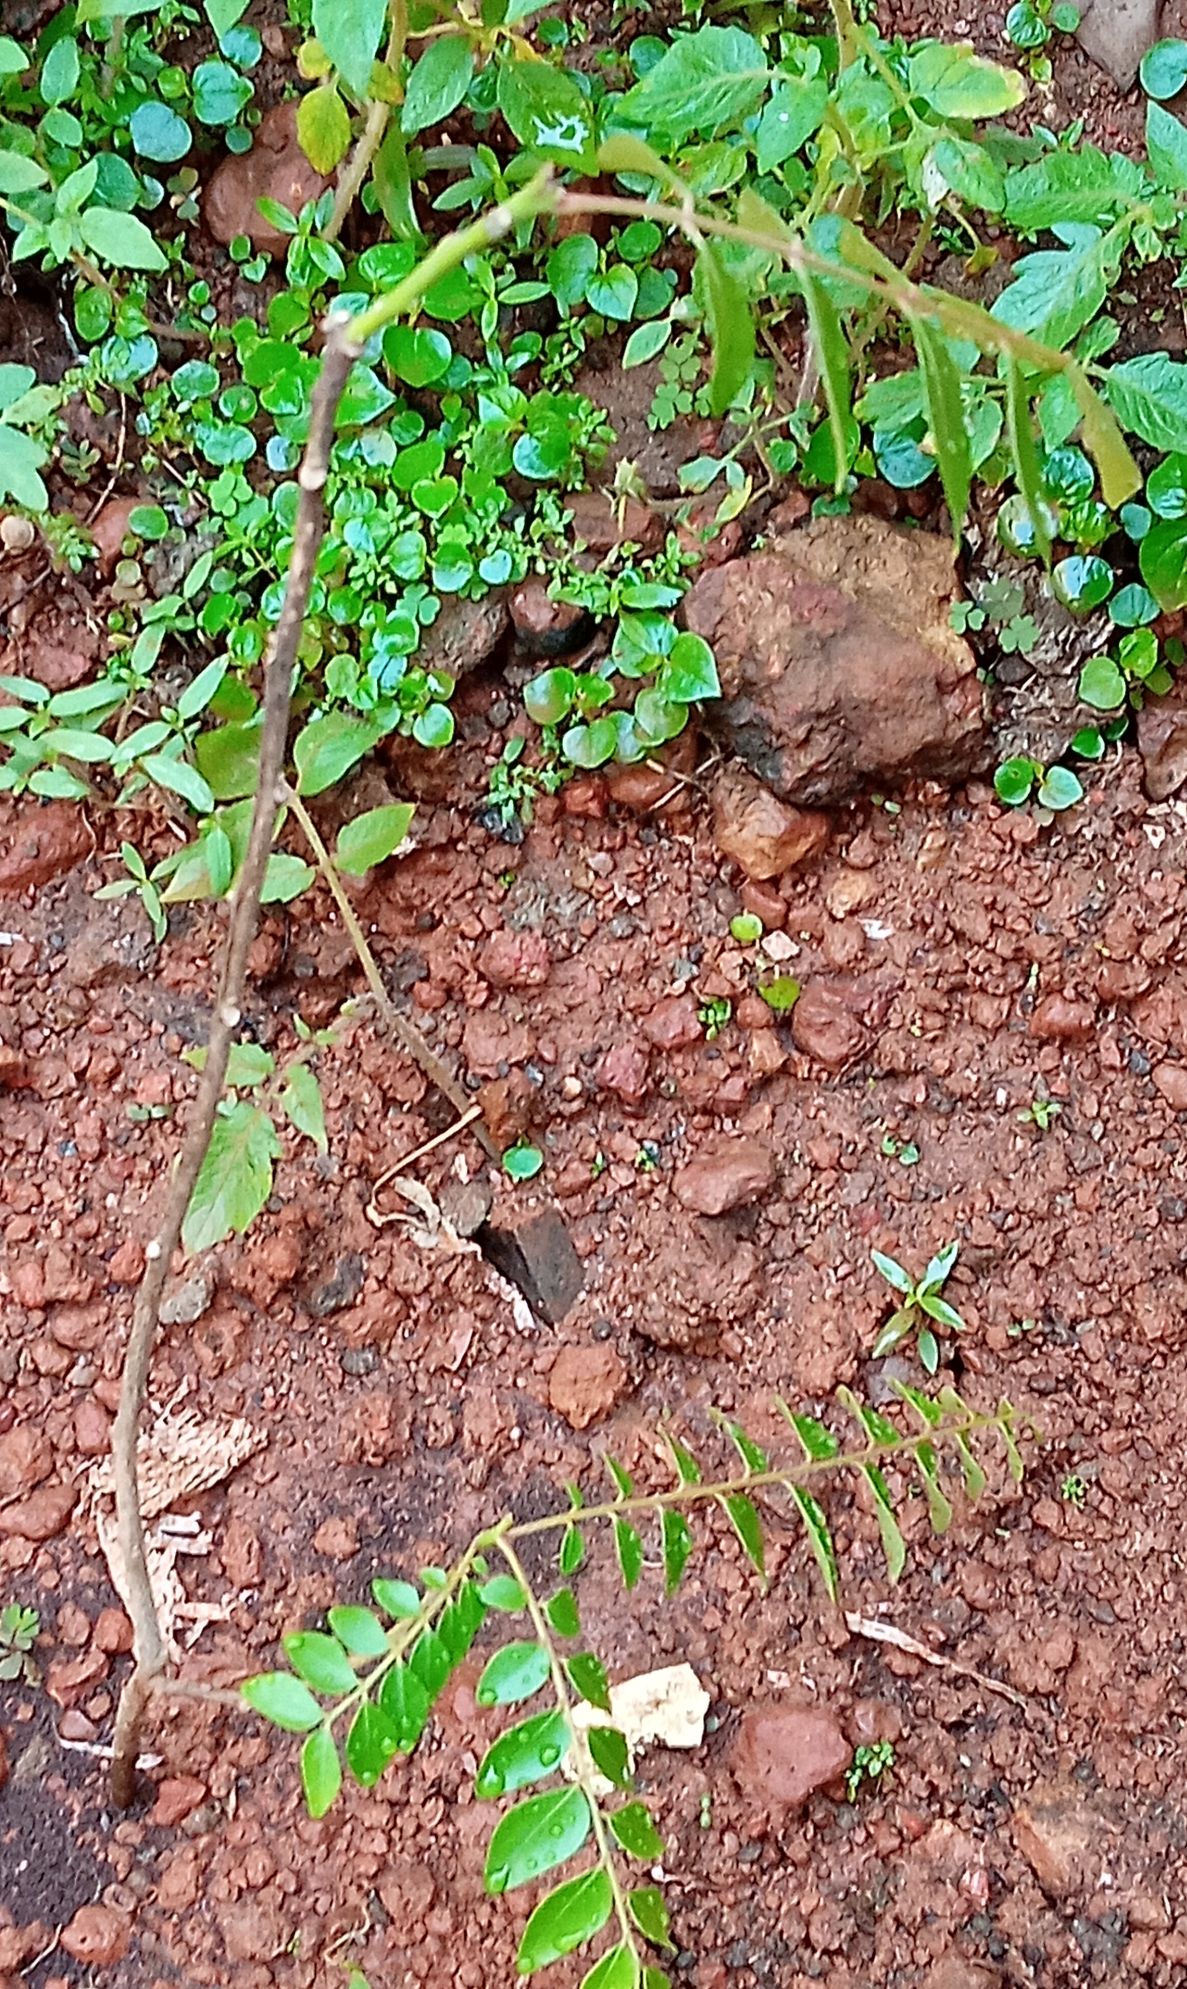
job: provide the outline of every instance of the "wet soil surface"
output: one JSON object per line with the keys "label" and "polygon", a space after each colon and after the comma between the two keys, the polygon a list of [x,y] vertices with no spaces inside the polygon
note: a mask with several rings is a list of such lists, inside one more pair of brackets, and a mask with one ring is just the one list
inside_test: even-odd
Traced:
{"label": "wet soil surface", "polygon": [[[1182,1427],[1187,1416],[1187,958],[1182,915],[1187,806],[1146,801],[1132,751],[1092,775],[1087,802],[1051,828],[1000,809],[986,786],[833,812],[828,847],[782,887],[742,887],[697,787],[623,808],[597,780],[576,783],[510,848],[474,821],[511,709],[504,684],[478,677],[460,698],[462,746],[423,780],[414,852],[357,899],[392,994],[473,1084],[501,1080],[548,1164],[533,1187],[496,1184],[496,1220],[557,1202],[581,1259],[586,1289],[558,1327],[536,1325],[482,1257],[368,1219],[373,1182],[447,1121],[368,1011],[321,1057],[330,1157],[287,1137],[273,1202],[246,1242],[214,1253],[159,1347],[152,1399],[250,1425],[258,1447],[221,1485],[189,1501],[203,1548],[180,1561],[183,1672],[218,1689],[274,1662],[279,1636],[386,1575],[449,1559],[493,1515],[549,1511],[566,1478],[595,1485],[606,1448],[642,1477],[660,1470],[660,1419],[711,1454],[713,1403],[776,1444],[773,1394],[822,1413],[839,1384],[884,1400],[889,1377],[922,1380],[912,1362],[869,1362],[888,1299],[871,1248],[918,1268],[949,1238],[962,1246],[950,1293],[967,1323],[949,1377],[981,1407],[1007,1396],[1036,1424],[1020,1489],[994,1463],[986,1497],[933,1542],[921,1501],[901,1487],[911,1566],[889,1594],[870,1516],[843,1486],[830,1497],[847,1610],[894,1625],[964,1671],[875,1644],[819,1596],[800,1540],[770,1514],[771,1589],[761,1596],[724,1529],[707,1522],[683,1592],[665,1605],[654,1566],[629,1607],[603,1554],[579,1577],[584,1619],[618,1676],[687,1658],[714,1697],[703,1749],[645,1758],[640,1779],[661,1823],[679,1983],[706,1989],[990,1989],[1182,1982],[1187,1958]],[[204,1038],[221,914],[183,909],[158,951],[135,905],[95,903],[124,834],[158,857],[144,818],[2,805],[0,853],[20,849],[50,880],[4,900],[0,946],[0,1599],[39,1609],[38,1680],[0,1684],[0,1981],[305,1989],[357,1963],[377,1988],[509,1982],[524,1903],[484,1900],[480,1872],[493,1812],[472,1798],[473,1768],[495,1729],[461,1673],[418,1755],[312,1824],[299,1805],[295,1745],[219,1703],[168,1702],[153,1725],[145,1806],[123,1819],[109,1810],[102,1762],[129,1637],[77,1487],[106,1448],[134,1288],[195,1078],[179,1054]],[[266,923],[254,950],[249,1030],[279,1054],[295,1048],[294,1015],[326,1025],[359,982],[333,906],[317,892]],[[754,1752],[756,1715],[811,1710],[848,1744],[893,1742],[892,1769],[851,1803],[834,1784],[789,1807]],[[696,1164],[725,1134],[774,1156],[774,1184],[733,1214],[697,1215]],[[727,930],[743,904],[763,912],[771,958],[806,989],[792,1029],[755,996],[753,958]],[[1055,85],[1101,138],[1123,137],[1133,110],[1075,55]],[[416,1163],[415,1174],[442,1203],[484,1162],[463,1140]],[[733,1018],[709,1043],[697,1008],[729,999]],[[1038,1097],[1059,1105],[1046,1132],[1022,1116]]]}

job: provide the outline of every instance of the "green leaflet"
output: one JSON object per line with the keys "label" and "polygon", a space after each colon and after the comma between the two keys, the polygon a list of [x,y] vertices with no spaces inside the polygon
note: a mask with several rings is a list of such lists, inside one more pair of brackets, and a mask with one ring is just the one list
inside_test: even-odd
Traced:
{"label": "green leaflet", "polygon": [[485,1868],[486,1891],[496,1895],[546,1874],[580,1850],[590,1832],[591,1820],[587,1799],[580,1789],[573,1788],[527,1798],[501,1818],[491,1837]]}
{"label": "green leaflet", "polygon": [[570,1953],[590,1940],[608,1920],[613,1909],[613,1894],[608,1873],[600,1866],[556,1887],[533,1911],[524,1930],[516,1960],[517,1972],[528,1975]]}
{"label": "green leaflet", "polygon": [[1018,487],[1029,514],[1037,548],[1045,562],[1049,557],[1051,548],[1050,511],[1043,495],[1041,477],[1030,417],[1029,395],[1017,361],[1007,354],[1003,359],[1007,388],[1007,428]]}
{"label": "green leaflet", "polygon": [[678,144],[691,137],[711,138],[724,128],[737,126],[757,109],[766,92],[769,70],[761,45],[751,35],[737,27],[708,26],[680,37],[617,106],[623,118],[646,131],[662,133]]}
{"label": "green leaflet", "polygon": [[301,1750],[300,1769],[303,1791],[310,1816],[316,1819],[324,1815],[337,1797],[342,1785],[342,1770],[337,1748],[328,1727],[318,1726],[308,1736]]}
{"label": "green leaflet", "polygon": [[347,1733],[345,1749],[348,1764],[356,1780],[364,1788],[373,1786],[390,1762],[401,1749],[399,1735],[380,1707],[368,1701],[361,1705]]}
{"label": "green leaflet", "polygon": [[550,1667],[548,1654],[542,1645],[534,1642],[512,1642],[496,1653],[488,1662],[479,1680],[475,1693],[477,1703],[486,1706],[513,1704],[533,1696],[548,1679]]}
{"label": "green leaflet", "polygon": [[299,1632],[285,1637],[281,1642],[295,1673],[316,1691],[326,1695],[339,1696],[353,1691],[357,1682],[354,1670],[344,1649],[336,1637],[317,1632]]}
{"label": "green leaflet", "polygon": [[625,1588],[629,1591],[635,1587],[641,1575],[644,1563],[644,1550],[641,1537],[637,1529],[628,1521],[616,1519],[614,1523],[614,1535],[616,1552]]}
{"label": "green leaflet", "polygon": [[1146,131],[1146,148],[1150,166],[1161,185],[1173,191],[1187,191],[1187,128],[1180,119],[1154,101],[1147,104]]}
{"label": "green leaflet", "polygon": [[182,1237],[186,1250],[196,1253],[224,1241],[231,1234],[242,1234],[265,1204],[272,1189],[273,1164],[281,1152],[278,1136],[267,1112],[243,1099],[218,1113],[185,1219]]}
{"label": "green leaflet", "polygon": [[646,1804],[640,1800],[632,1800],[610,1814],[608,1820],[612,1831],[619,1844],[631,1855],[643,1861],[655,1861],[663,1856],[664,1845]]}
{"label": "green leaflet", "polygon": [[553,1773],[559,1766],[571,1743],[569,1727],[563,1715],[554,1710],[518,1724],[494,1742],[479,1766],[474,1790],[480,1798],[495,1799],[514,1792]]}
{"label": "green leaflet", "polygon": [[670,1595],[678,1588],[693,1545],[693,1537],[683,1514],[671,1508],[665,1508],[662,1513],[661,1528],[662,1554],[665,1576],[665,1592]]}
{"label": "green leaflet", "polygon": [[869,1463],[862,1466],[862,1475],[870,1491],[878,1523],[890,1581],[897,1584],[905,1566],[907,1555],[905,1543],[894,1512],[891,1497],[883,1474],[875,1465]]}
{"label": "green leaflet", "polygon": [[737,1493],[724,1496],[722,1503],[737,1536],[752,1563],[765,1583],[765,1561],[763,1532],[758,1512],[752,1500],[743,1494]]}
{"label": "green leaflet", "polygon": [[387,0],[314,0],[312,18],[313,32],[352,91],[362,99],[368,96],[372,65],[378,53],[387,15]]}
{"label": "green leaflet", "polygon": [[639,1979],[639,1967],[636,1957],[625,1944],[621,1943],[603,1954],[583,1978],[581,1989],[638,1989]]}
{"label": "green leaflet", "polygon": [[831,1601],[836,1602],[839,1594],[839,1582],[835,1551],[826,1518],[817,1500],[802,1487],[792,1486],[790,1490],[792,1498],[802,1517],[812,1551]]}
{"label": "green leaflet", "polygon": [[849,464],[848,423],[851,411],[849,354],[836,306],[819,278],[805,269],[800,275],[814,351],[820,372],[832,435],[837,491],[843,487]]}
{"label": "green leaflet", "polygon": [[914,1461],[923,1484],[933,1531],[938,1535],[944,1534],[951,1523],[952,1507],[939,1482],[938,1465],[935,1449],[931,1443],[921,1439],[914,1447]]}
{"label": "green leaflet", "polygon": [[1100,310],[1108,293],[1108,284],[1118,261],[1117,244],[1108,245],[1105,236],[1065,251],[1039,251],[1019,259],[1014,266],[1014,278],[993,305],[992,317],[1057,349],[1065,348]]}
{"label": "green leaflet", "polygon": [[708,393],[710,412],[717,417],[724,414],[749,380],[755,349],[755,335],[752,305],[747,289],[728,267],[720,244],[707,239],[698,252],[697,271],[705,306],[713,353],[713,366]]}
{"label": "green leaflet", "polygon": [[1154,447],[1167,452],[1187,451],[1187,364],[1172,360],[1167,354],[1154,351],[1109,367],[1103,376],[1106,399],[1123,426]]}
{"label": "green leaflet", "polygon": [[1021,232],[1028,235],[1058,223],[1089,222],[1105,225],[1125,212],[1142,198],[1144,176],[1139,166],[1121,154],[1106,155],[1091,146],[1081,146],[1073,152],[1052,151],[1033,163],[1006,175],[1006,219]]}

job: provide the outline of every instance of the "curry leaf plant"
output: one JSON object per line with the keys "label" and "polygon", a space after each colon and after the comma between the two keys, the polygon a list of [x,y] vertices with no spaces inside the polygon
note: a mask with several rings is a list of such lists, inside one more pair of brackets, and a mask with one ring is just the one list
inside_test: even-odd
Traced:
{"label": "curry leaf plant", "polygon": [[636,1791],[631,1743],[615,1721],[610,1671],[590,1644],[582,1621],[581,1572],[587,1556],[607,1541],[627,1596],[638,1591],[650,1553],[662,1576],[662,1608],[681,1586],[697,1544],[692,1522],[718,1515],[759,1582],[766,1583],[766,1528],[759,1501],[796,1530],[831,1600],[839,1595],[838,1554],[822,1500],[836,1479],[857,1481],[877,1527],[890,1582],[898,1582],[908,1555],[895,1510],[913,1480],[923,1494],[933,1531],[943,1535],[952,1520],[954,1487],[976,1501],[988,1483],[978,1452],[991,1440],[1003,1446],[1009,1476],[1022,1477],[1015,1413],[1007,1402],[988,1412],[972,1409],[951,1389],[932,1396],[899,1385],[907,1428],[842,1389],[838,1397],[856,1432],[846,1441],[823,1422],[777,1403],[798,1454],[779,1461],[727,1416],[714,1418],[737,1460],[715,1474],[671,1430],[663,1433],[673,1478],[667,1489],[640,1489],[619,1459],[605,1457],[610,1495],[593,1499],[571,1484],[563,1508],[535,1519],[503,1518],[479,1532],[449,1566],[421,1569],[418,1579],[374,1579],[369,1601],[344,1601],[327,1610],[324,1627],[297,1630],[283,1639],[285,1667],[250,1678],[241,1687],[246,1703],[276,1727],[300,1737],[300,1776],[309,1813],[320,1818],[335,1804],[347,1776],[365,1789],[416,1748],[451,1677],[481,1636],[494,1643],[474,1690],[481,1706],[513,1709],[512,1722],[491,1744],[476,1769],[475,1795],[501,1806],[487,1849],[483,1884],[492,1896],[538,1887],[519,1934],[516,1973],[531,1975],[573,1952],[583,1951],[583,1989],[664,1989],[670,1979],[657,1957],[676,1950],[668,1904],[655,1880],[665,1846],[647,1803]]}

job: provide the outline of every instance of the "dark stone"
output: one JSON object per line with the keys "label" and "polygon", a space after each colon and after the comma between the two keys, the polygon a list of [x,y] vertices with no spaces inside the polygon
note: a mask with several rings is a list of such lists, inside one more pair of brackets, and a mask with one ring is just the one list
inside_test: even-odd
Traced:
{"label": "dark stone", "polygon": [[309,1311],[316,1317],[326,1317],[351,1305],[358,1296],[363,1284],[365,1273],[365,1261],[359,1253],[350,1253],[340,1259],[331,1278],[323,1285],[314,1290],[307,1302]]}
{"label": "dark stone", "polygon": [[560,1324],[580,1295],[584,1284],[583,1268],[563,1219],[555,1208],[548,1207],[513,1223],[482,1223],[475,1236],[487,1260],[520,1291],[537,1317],[552,1325]]}

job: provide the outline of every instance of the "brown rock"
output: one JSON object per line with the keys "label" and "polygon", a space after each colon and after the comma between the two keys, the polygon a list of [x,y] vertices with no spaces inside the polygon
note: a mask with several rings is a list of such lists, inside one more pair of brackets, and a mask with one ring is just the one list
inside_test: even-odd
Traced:
{"label": "brown rock", "polygon": [[596,774],[587,774],[567,782],[561,793],[562,810],[566,816],[575,819],[603,820],[609,812],[609,793],[603,776]]}
{"label": "brown rock", "polygon": [[128,1954],[131,1937],[131,1922],[128,1916],[110,1907],[94,1904],[81,1907],[60,1936],[60,1945],[72,1957],[86,1967],[108,1967],[120,1961]]}
{"label": "brown rock", "polygon": [[101,1611],[96,1621],[93,1636],[93,1641],[97,1649],[109,1655],[129,1653],[133,1647],[133,1634],[132,1625],[122,1609],[108,1606]]}
{"label": "brown rock", "polygon": [[1036,1005],[1029,1022],[1029,1035],[1040,1041],[1079,1043],[1088,1040],[1096,1030],[1096,1013],[1092,1003],[1059,993],[1054,993],[1042,998]]}
{"label": "brown rock", "polygon": [[311,1542],[314,1552],[338,1561],[350,1559],[358,1552],[360,1543],[357,1523],[353,1517],[348,1515],[330,1516],[316,1529]]}
{"label": "brown rock", "polygon": [[296,215],[307,202],[316,199],[330,182],[311,167],[297,138],[296,104],[288,101],[276,104],[263,115],[250,151],[225,157],[207,183],[202,203],[203,218],[209,234],[226,247],[239,235],[247,235],[255,247],[272,256],[284,255],[290,238],[262,215],[257,204],[260,197],[273,200]]}
{"label": "brown rock", "polygon": [[184,1845],[174,1853],[159,1873],[156,1890],[156,1900],[159,1907],[167,1913],[177,1913],[187,1909],[194,1904],[203,1888],[203,1873],[200,1867],[200,1855],[197,1845]]}
{"label": "brown rock", "polygon": [[609,1413],[627,1390],[627,1371],[619,1355],[609,1344],[596,1344],[562,1347],[549,1376],[549,1399],[551,1407],[575,1429],[582,1430]]}
{"label": "brown rock", "polygon": [[474,602],[460,595],[447,595],[436,618],[424,632],[416,657],[417,666],[427,669],[445,670],[457,680],[488,661],[507,630],[509,619],[506,599],[500,591],[492,591]]}
{"label": "brown rock", "polygon": [[86,1396],[77,1405],[74,1412],[74,1432],[76,1449],[84,1456],[96,1457],[104,1454],[109,1447],[111,1419],[101,1405],[91,1396]]}
{"label": "brown rock", "polygon": [[500,1067],[527,1061],[532,1055],[534,1044],[531,1031],[522,1023],[513,1022],[493,1009],[479,1009],[468,1012],[463,1032],[463,1055],[470,1070],[482,1075],[494,1076],[507,1075]]}
{"label": "brown rock", "polygon": [[138,1238],[128,1237],[114,1251],[107,1264],[107,1274],[109,1282],[122,1286],[131,1286],[139,1283],[144,1269],[145,1259],[144,1249]]}
{"label": "brown rock", "polygon": [[46,1478],[52,1468],[53,1452],[43,1432],[23,1423],[0,1438],[0,1504],[25,1495]]}
{"label": "brown rock", "polygon": [[748,879],[760,882],[777,877],[826,845],[830,824],[824,815],[791,807],[741,767],[729,767],[720,775],[713,788],[714,830],[717,843],[724,854],[738,864]]}
{"label": "brown rock", "polygon": [[26,1058],[15,1046],[0,1041],[0,1086],[13,1091],[33,1088],[34,1082],[33,1074]]}
{"label": "brown rock", "polygon": [[640,500],[629,497],[621,507],[607,491],[588,491],[567,495],[564,501],[571,520],[570,529],[572,538],[582,543],[593,564],[626,542],[635,544],[648,553],[658,551],[664,543],[665,532],[661,518]]}
{"label": "brown rock", "polygon": [[194,1777],[164,1778],[158,1786],[156,1799],[147,1820],[150,1825],[165,1828],[174,1828],[206,1799],[207,1785]]}
{"label": "brown rock", "polygon": [[505,1215],[497,1222],[483,1223],[476,1236],[485,1256],[524,1296],[534,1314],[549,1324],[559,1324],[579,1297],[585,1283],[582,1265],[565,1222],[555,1207],[549,1207],[530,1213]]}
{"label": "brown rock", "polygon": [[90,852],[93,843],[82,810],[75,803],[26,801],[19,804],[6,849],[0,855],[0,897],[15,895],[31,887],[46,885],[70,870]]}
{"label": "brown rock", "polygon": [[683,621],[715,648],[723,699],[705,708],[706,723],[746,765],[785,801],[816,806],[844,800],[873,780],[890,785],[915,776],[961,780],[984,764],[986,749],[984,698],[972,650],[950,627],[947,610],[953,592],[952,543],[931,533],[900,531],[872,517],[818,518],[775,549],[700,574],[682,605]]}
{"label": "brown rock", "polygon": [[1030,1803],[1016,1811],[1011,1827],[1015,1845],[1031,1866],[1042,1889],[1055,1900],[1094,1889],[1109,1852],[1112,1833],[1106,1819],[1076,1793],[1061,1789],[1038,1790]]}
{"label": "brown rock", "polygon": [[634,1038],[612,1045],[598,1065],[597,1080],[601,1089],[616,1096],[629,1107],[638,1107],[647,1095],[650,1052],[648,1045]]}
{"label": "brown rock", "polygon": [[606,769],[605,780],[608,794],[615,803],[636,813],[683,814],[691,809],[690,789],[677,776],[690,776],[695,770],[697,754],[696,731],[689,725],[685,731],[658,752],[647,756],[655,764],[612,765]]}
{"label": "brown rock", "polygon": [[1177,792],[1187,781],[1187,699],[1181,678],[1165,696],[1146,699],[1136,717],[1137,744],[1143,761],[1145,791],[1152,800],[1160,801]]}
{"label": "brown rock", "polygon": [[32,1493],[28,1498],[0,1508],[0,1535],[40,1542],[53,1538],[63,1531],[76,1501],[77,1491],[74,1486],[50,1485]]}
{"label": "brown rock", "polygon": [[757,1254],[749,1242],[739,1240],[734,1227],[709,1220],[674,1220],[668,1232],[661,1233],[647,1263],[647,1277],[636,1286],[629,1325],[652,1344],[684,1353],[712,1354],[724,1328],[743,1326],[753,1315],[755,1282],[762,1275]]}
{"label": "brown rock", "polygon": [[1156,1066],[1152,1073],[1153,1084],[1175,1112],[1187,1112],[1187,1066],[1167,1061]]}
{"label": "brown rock", "polygon": [[750,1136],[722,1134],[708,1140],[693,1160],[676,1174],[673,1191],[684,1208],[702,1216],[719,1216],[748,1205],[766,1195],[776,1182],[776,1166],[773,1153],[765,1143]]}
{"label": "brown rock", "polygon": [[773,1704],[751,1708],[745,1715],[731,1748],[730,1765],[744,1794],[763,1807],[776,1810],[802,1806],[814,1792],[828,1787],[842,1777],[852,1758],[852,1750],[838,1722],[824,1709]]}
{"label": "brown rock", "polygon": [[781,930],[786,923],[787,907],[779,891],[770,883],[748,879],[741,888],[740,897],[743,910],[759,917],[766,931]]}
{"label": "brown rock", "polygon": [[797,1050],[832,1071],[840,1071],[862,1053],[867,1038],[860,1013],[846,988],[838,982],[815,977],[804,986],[791,1014],[791,1035]]}
{"label": "brown rock", "polygon": [[551,955],[546,941],[540,933],[503,928],[492,933],[479,950],[476,963],[480,972],[494,986],[501,989],[538,988],[547,982],[551,967]]}
{"label": "brown rock", "polygon": [[98,555],[97,565],[100,575],[105,579],[111,578],[122,552],[123,543],[128,533],[130,516],[145,500],[134,497],[112,497],[102,507],[90,526],[90,530]]}
{"label": "brown rock", "polygon": [[505,1078],[493,1079],[482,1085],[476,1096],[491,1136],[502,1149],[513,1144],[529,1130],[538,1101],[537,1089],[523,1071],[513,1068]]}
{"label": "brown rock", "polygon": [[670,1051],[690,1047],[702,1039],[702,1030],[695,999],[689,994],[663,997],[643,1018],[640,1025],[643,1033],[656,1049]]}
{"label": "brown rock", "polygon": [[553,599],[544,580],[537,576],[530,576],[515,589],[511,596],[509,610],[517,644],[527,655],[540,658],[555,658],[570,654],[583,646],[593,632],[593,621],[587,610],[575,604]]}
{"label": "brown rock", "polygon": [[48,1950],[54,1937],[50,1929],[40,1920],[22,1925],[0,1925],[0,1974],[17,1973],[30,1959]]}

